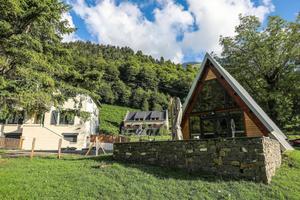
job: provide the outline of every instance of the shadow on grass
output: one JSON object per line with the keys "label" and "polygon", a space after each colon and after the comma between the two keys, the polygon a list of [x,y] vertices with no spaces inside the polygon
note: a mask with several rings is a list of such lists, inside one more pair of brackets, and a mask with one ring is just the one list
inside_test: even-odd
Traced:
{"label": "shadow on grass", "polygon": [[77,160],[93,160],[97,162],[101,163],[101,165],[96,165],[91,167],[95,169],[100,168],[102,168],[102,166],[110,166],[117,163],[123,167],[130,169],[137,169],[145,173],[150,174],[160,179],[166,179],[189,180],[200,180],[209,182],[228,181],[232,181],[239,180],[232,177],[224,176],[219,176],[214,174],[201,171],[197,171],[189,172],[187,170],[175,168],[157,166],[153,165],[134,163],[129,163],[115,160],[112,154],[108,155],[103,155],[96,157],[85,157],[77,158]]}

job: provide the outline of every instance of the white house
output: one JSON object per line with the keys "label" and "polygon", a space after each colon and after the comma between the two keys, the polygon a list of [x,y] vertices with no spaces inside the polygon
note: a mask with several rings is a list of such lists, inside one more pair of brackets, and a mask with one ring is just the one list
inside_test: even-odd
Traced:
{"label": "white house", "polygon": [[161,112],[159,111],[143,111],[131,112],[127,111],[123,121],[124,125],[124,131],[128,132],[129,133],[141,134],[152,135],[156,135],[158,134],[160,129],[163,128],[167,130],[169,129],[168,114],[168,112],[169,111],[165,110]]}
{"label": "white house", "polygon": [[[49,112],[47,112],[42,115],[33,114],[31,115],[27,115],[23,112],[15,113],[11,118],[1,121],[0,122],[0,137],[14,138],[18,138],[22,137],[24,139],[22,148],[25,150],[31,149],[32,142],[33,138],[36,138],[35,147],[36,150],[57,150],[59,138],[62,138],[62,148],[72,147],[78,150],[85,148],[89,145],[89,139],[90,135],[97,134],[99,127],[99,111],[96,103],[89,96],[79,95],[74,99],[70,99],[64,103],[64,104],[60,110],[52,106]],[[74,114],[75,107],[77,109],[80,103],[81,106],[80,111],[84,111],[89,113],[88,119],[84,119]]]}

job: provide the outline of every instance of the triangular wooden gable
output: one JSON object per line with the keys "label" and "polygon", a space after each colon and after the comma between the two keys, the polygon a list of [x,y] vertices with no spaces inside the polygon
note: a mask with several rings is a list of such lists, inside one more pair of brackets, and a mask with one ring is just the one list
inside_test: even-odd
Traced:
{"label": "triangular wooden gable", "polygon": [[224,89],[230,96],[244,113],[244,117],[245,129],[248,137],[255,136],[268,136],[269,131],[263,124],[252,112],[243,100],[239,96],[218,71],[213,64],[208,59],[205,65],[201,75],[198,80],[189,100],[184,111],[183,117],[182,121],[183,133],[185,139],[190,139],[189,129],[189,125],[188,120],[191,112],[196,104],[198,99],[197,97],[201,92],[204,86],[206,81],[210,80],[215,79],[221,84]]}
{"label": "triangular wooden gable", "polygon": [[243,87],[215,60],[208,54],[206,54],[203,62],[197,75],[195,80],[192,85],[187,97],[183,105],[183,117],[181,125],[184,137],[184,139],[190,139],[189,128],[189,117],[197,99],[197,95],[199,95],[206,81],[213,79],[217,80],[236,103],[239,107],[244,113],[244,121],[246,134],[247,137],[258,136],[268,136],[279,141],[282,151],[289,150],[293,150],[293,147],[288,143],[287,138],[277,125],[273,122],[263,110]]}

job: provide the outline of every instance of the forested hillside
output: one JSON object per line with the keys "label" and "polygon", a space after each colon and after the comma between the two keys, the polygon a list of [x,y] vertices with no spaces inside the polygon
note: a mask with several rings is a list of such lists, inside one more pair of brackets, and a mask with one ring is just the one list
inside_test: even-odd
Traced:
{"label": "forested hillside", "polygon": [[145,110],[161,110],[167,108],[169,96],[179,96],[182,100],[186,95],[198,69],[188,65],[186,69],[180,65],[176,65],[169,61],[164,61],[164,59],[157,60],[148,55],[144,55],[141,51],[135,52],[131,49],[127,47],[118,47],[94,44],[89,42],[79,42],[64,44],[70,50],[71,58],[69,59],[70,65],[74,66],[76,73],[69,77],[76,83],[99,96],[101,103],[115,104],[119,105],[128,106]]}
{"label": "forested hillside", "polygon": [[[90,95],[93,99],[102,103],[115,104],[145,110],[159,110],[167,108],[169,96],[179,96],[183,101],[199,68],[191,65],[184,67],[175,64],[162,58],[157,60],[139,51],[135,52],[127,47],[118,47],[95,44],[87,42],[62,43],[63,36],[74,31],[68,24],[67,20],[62,20],[62,14],[68,12],[70,8],[64,1],[52,0],[35,1],[29,0],[11,0],[9,1],[1,1],[0,14],[0,119],[6,119],[13,114],[22,110],[28,113],[44,113],[53,105],[59,107],[68,99],[80,94]],[[270,17],[267,24],[263,26],[257,18],[250,16],[241,18],[240,24],[236,28],[236,35],[232,37],[220,37],[222,52],[218,60],[246,89],[279,126],[288,130],[299,132],[300,122],[300,100],[299,46],[300,14],[292,23],[277,17]]]}

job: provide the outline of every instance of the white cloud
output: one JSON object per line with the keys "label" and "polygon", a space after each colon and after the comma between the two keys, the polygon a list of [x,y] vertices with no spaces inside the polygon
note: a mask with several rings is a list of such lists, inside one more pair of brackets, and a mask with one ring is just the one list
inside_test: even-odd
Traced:
{"label": "white cloud", "polygon": [[144,53],[149,54],[156,58],[163,56],[176,62],[180,62],[183,57],[183,53],[179,43],[176,42],[176,37],[183,32],[187,31],[188,26],[193,23],[193,19],[191,15],[188,11],[184,11],[182,6],[174,3],[172,1],[164,2],[161,9],[155,9],[153,14],[155,19],[153,22],[146,19],[136,4],[128,2],[123,2],[118,5],[112,0],[105,0],[98,2],[96,6],[90,7],[85,4],[83,0],[80,0],[73,4],[74,11],[84,19],[90,32],[98,38],[98,42],[108,44],[123,46],[128,46],[136,50],[142,50]]}
{"label": "white cloud", "polygon": [[270,0],[263,0],[263,5],[256,6],[249,0],[188,0],[189,7],[189,11],[195,16],[195,23],[199,28],[197,31],[186,33],[183,42],[183,48],[191,50],[194,52],[202,52],[206,51],[210,52],[213,51],[217,53],[221,53],[221,48],[219,45],[219,41],[220,35],[225,36],[233,36],[234,32],[235,26],[239,24],[239,14],[246,15],[253,15],[258,17],[262,21],[264,20],[267,14],[273,11],[274,7]]}
{"label": "white cloud", "polygon": [[221,48],[219,45],[219,41],[220,35],[225,36],[233,36],[234,32],[235,26],[239,24],[239,15],[253,15],[258,17],[262,22],[267,14],[271,12],[274,8],[270,0],[264,0],[262,5],[256,7],[250,0],[200,0],[202,1],[194,0],[188,0],[189,6],[189,11],[194,14],[195,18],[195,22],[199,29],[199,30],[185,34],[185,37],[183,43],[184,48],[192,50],[194,52],[201,52],[205,51],[219,53],[221,52]]}
{"label": "white cloud", "polygon": [[[64,14],[63,12],[61,19],[62,21],[66,20],[68,23],[68,27],[73,28],[75,28],[75,25],[74,25],[72,17],[69,12],[65,12]],[[63,36],[63,40],[61,41],[65,42],[69,42],[79,40],[81,39],[75,34],[77,33],[73,32],[69,34],[64,34]]]}
{"label": "white cloud", "polygon": [[[175,62],[181,62],[185,53],[189,52],[196,54],[202,53],[205,51],[214,51],[218,53],[221,49],[218,44],[220,35],[226,36],[230,36],[234,35],[234,28],[239,22],[238,14],[247,15],[256,15],[262,22],[266,15],[274,9],[271,0],[263,0],[261,5],[256,6],[249,0],[187,0],[188,4],[188,10],[184,10],[183,6],[174,2],[174,0],[156,0],[159,4],[159,8],[154,9],[153,13],[154,21],[149,21],[143,14],[138,5],[127,1],[123,1],[118,4],[113,0],[98,0],[94,6],[89,6],[82,0],[74,0],[72,4],[74,10],[85,22],[90,33],[94,35],[100,43],[122,46],[128,46],[136,50],[142,50],[144,53],[149,54],[156,58],[162,56]],[[197,25],[198,29],[194,31],[190,31],[193,24]],[[183,37],[183,41],[175,40],[179,36]]]}

